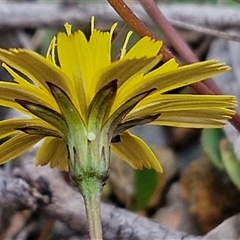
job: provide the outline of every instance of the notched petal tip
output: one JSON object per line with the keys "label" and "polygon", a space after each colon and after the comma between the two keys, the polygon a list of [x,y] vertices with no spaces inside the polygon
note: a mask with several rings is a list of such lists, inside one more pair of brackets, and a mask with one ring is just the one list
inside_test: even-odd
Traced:
{"label": "notched petal tip", "polygon": [[9,51],[13,53],[18,53],[24,51],[22,49],[18,48],[10,48]]}
{"label": "notched petal tip", "polygon": [[67,22],[64,24],[64,27],[68,36],[71,35],[72,29],[72,25]]}

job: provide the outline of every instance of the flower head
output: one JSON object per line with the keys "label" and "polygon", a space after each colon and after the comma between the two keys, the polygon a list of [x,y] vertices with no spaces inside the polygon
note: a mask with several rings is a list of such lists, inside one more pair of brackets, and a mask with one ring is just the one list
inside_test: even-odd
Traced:
{"label": "flower head", "polygon": [[65,24],[66,33],[61,31],[51,42],[46,57],[32,51],[24,49],[12,49],[8,50],[0,49],[0,59],[4,62],[3,66],[13,78],[14,82],[0,82],[0,104],[17,110],[29,116],[29,118],[4,120],[0,122],[0,138],[9,137],[0,147],[0,163],[4,163],[22,154],[39,141],[44,139],[37,155],[37,165],[44,165],[50,163],[51,168],[57,166],[62,170],[78,171],[78,174],[88,173],[97,167],[103,172],[108,172],[109,148],[135,168],[140,169],[144,166],[161,172],[161,167],[155,155],[143,140],[128,131],[133,126],[143,124],[150,124],[183,127],[210,128],[216,128],[224,126],[226,120],[230,119],[234,113],[233,109],[236,105],[236,98],[232,96],[210,96],[183,94],[170,94],[169,91],[194,83],[215,75],[228,71],[229,67],[215,60],[196,63],[185,66],[178,66],[174,58],[158,67],[161,57],[159,53],[162,43],[147,37],[140,39],[131,49],[127,50],[127,42],[130,37],[131,32],[127,36],[118,60],[112,60],[111,55],[112,47],[111,43],[114,30],[116,26],[115,23],[109,32],[103,32],[96,29],[92,20],[92,29],[89,41],[81,30],[72,33],[70,24]]}

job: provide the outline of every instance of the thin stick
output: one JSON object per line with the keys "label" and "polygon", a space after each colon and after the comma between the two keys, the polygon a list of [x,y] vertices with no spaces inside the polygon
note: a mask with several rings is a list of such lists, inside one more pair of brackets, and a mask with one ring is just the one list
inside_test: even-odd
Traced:
{"label": "thin stick", "polygon": [[[174,48],[179,54],[179,55],[185,59],[187,63],[192,63],[200,61],[178,33],[177,32],[171,25],[162,13],[161,11],[153,0],[139,0],[145,10],[159,28],[163,33]],[[209,90],[208,94],[222,94],[220,89],[218,87],[211,79],[204,81],[204,83]],[[201,93],[206,94],[205,89],[198,88],[196,84],[192,84],[192,87],[199,93]]]}
{"label": "thin stick", "polygon": [[187,23],[183,21],[171,19],[167,20],[174,26],[179,28],[193,31],[208,35],[210,36],[217,37],[229,40],[234,41],[240,42],[240,34],[233,32],[226,31],[226,32],[205,27],[199,26],[195,24]]}
{"label": "thin stick", "polygon": [[[138,19],[138,18],[124,2],[125,1],[120,0],[118,1],[112,0],[108,0],[109,3],[115,10],[119,15],[119,16],[123,18],[134,31],[141,37],[148,36],[154,39],[157,39],[158,41],[158,37],[152,32],[150,30],[143,22]],[[166,46],[163,46],[161,50],[161,52],[163,55],[163,61],[165,62],[172,58],[176,58]]]}

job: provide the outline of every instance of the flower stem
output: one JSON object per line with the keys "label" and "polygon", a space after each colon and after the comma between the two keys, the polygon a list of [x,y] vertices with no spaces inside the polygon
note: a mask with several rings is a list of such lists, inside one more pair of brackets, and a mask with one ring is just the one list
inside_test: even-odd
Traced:
{"label": "flower stem", "polygon": [[102,234],[101,214],[100,205],[101,199],[102,185],[101,180],[96,177],[92,176],[89,176],[82,180],[79,184],[79,189],[81,193],[83,196],[85,203],[86,211],[88,222],[90,239],[93,240],[99,240],[103,239]]}

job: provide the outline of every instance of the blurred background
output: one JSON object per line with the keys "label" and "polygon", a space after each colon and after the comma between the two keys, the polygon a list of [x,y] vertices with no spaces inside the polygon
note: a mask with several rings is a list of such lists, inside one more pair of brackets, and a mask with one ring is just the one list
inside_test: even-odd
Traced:
{"label": "blurred background", "polygon": [[[209,233],[226,219],[240,212],[240,171],[239,136],[237,131],[228,123],[224,130],[204,130],[172,128],[168,127],[138,126],[131,130],[146,140],[154,150],[162,163],[164,170],[164,174],[159,174],[151,170],[136,171],[113,155],[111,163],[111,172],[109,180],[104,188],[103,201],[129,210],[146,217],[162,225],[193,235],[203,236]],[[1,0],[0,5],[0,48],[28,48],[45,55],[48,46],[53,36],[59,31],[63,31],[63,24],[67,22],[71,23],[74,29],[81,29],[88,35],[90,31],[90,17],[95,14],[97,29],[106,30],[115,22],[119,22],[114,38],[112,58],[117,58],[126,33],[130,29],[117,14],[106,1],[69,0],[55,1],[39,1],[35,0],[23,1]],[[200,60],[213,59],[219,59],[232,67],[232,71],[215,79],[218,86],[224,93],[236,95],[239,99],[240,91],[239,86],[240,42],[240,6],[237,1],[225,0],[208,0],[204,1],[184,0],[170,0],[166,1],[156,1],[163,13]],[[0,239],[8,240],[13,239],[84,239],[83,234],[73,230],[67,225],[56,219],[51,218],[45,213],[38,211],[9,209],[0,206]],[[155,33],[183,64],[187,63],[183,57],[179,55],[165,36],[155,25],[138,2],[131,0],[126,2],[137,16]],[[19,114],[5,108],[0,108],[0,120]],[[21,160],[21,159],[2,166],[4,172],[13,172]],[[0,79],[12,81],[4,69],[0,67]],[[195,93],[193,89],[189,87],[176,90],[180,93]],[[225,141],[229,142],[231,148],[227,150],[231,158],[226,157],[224,145]],[[140,38],[135,34],[131,39],[130,45]],[[229,228],[233,223],[228,221]]]}

